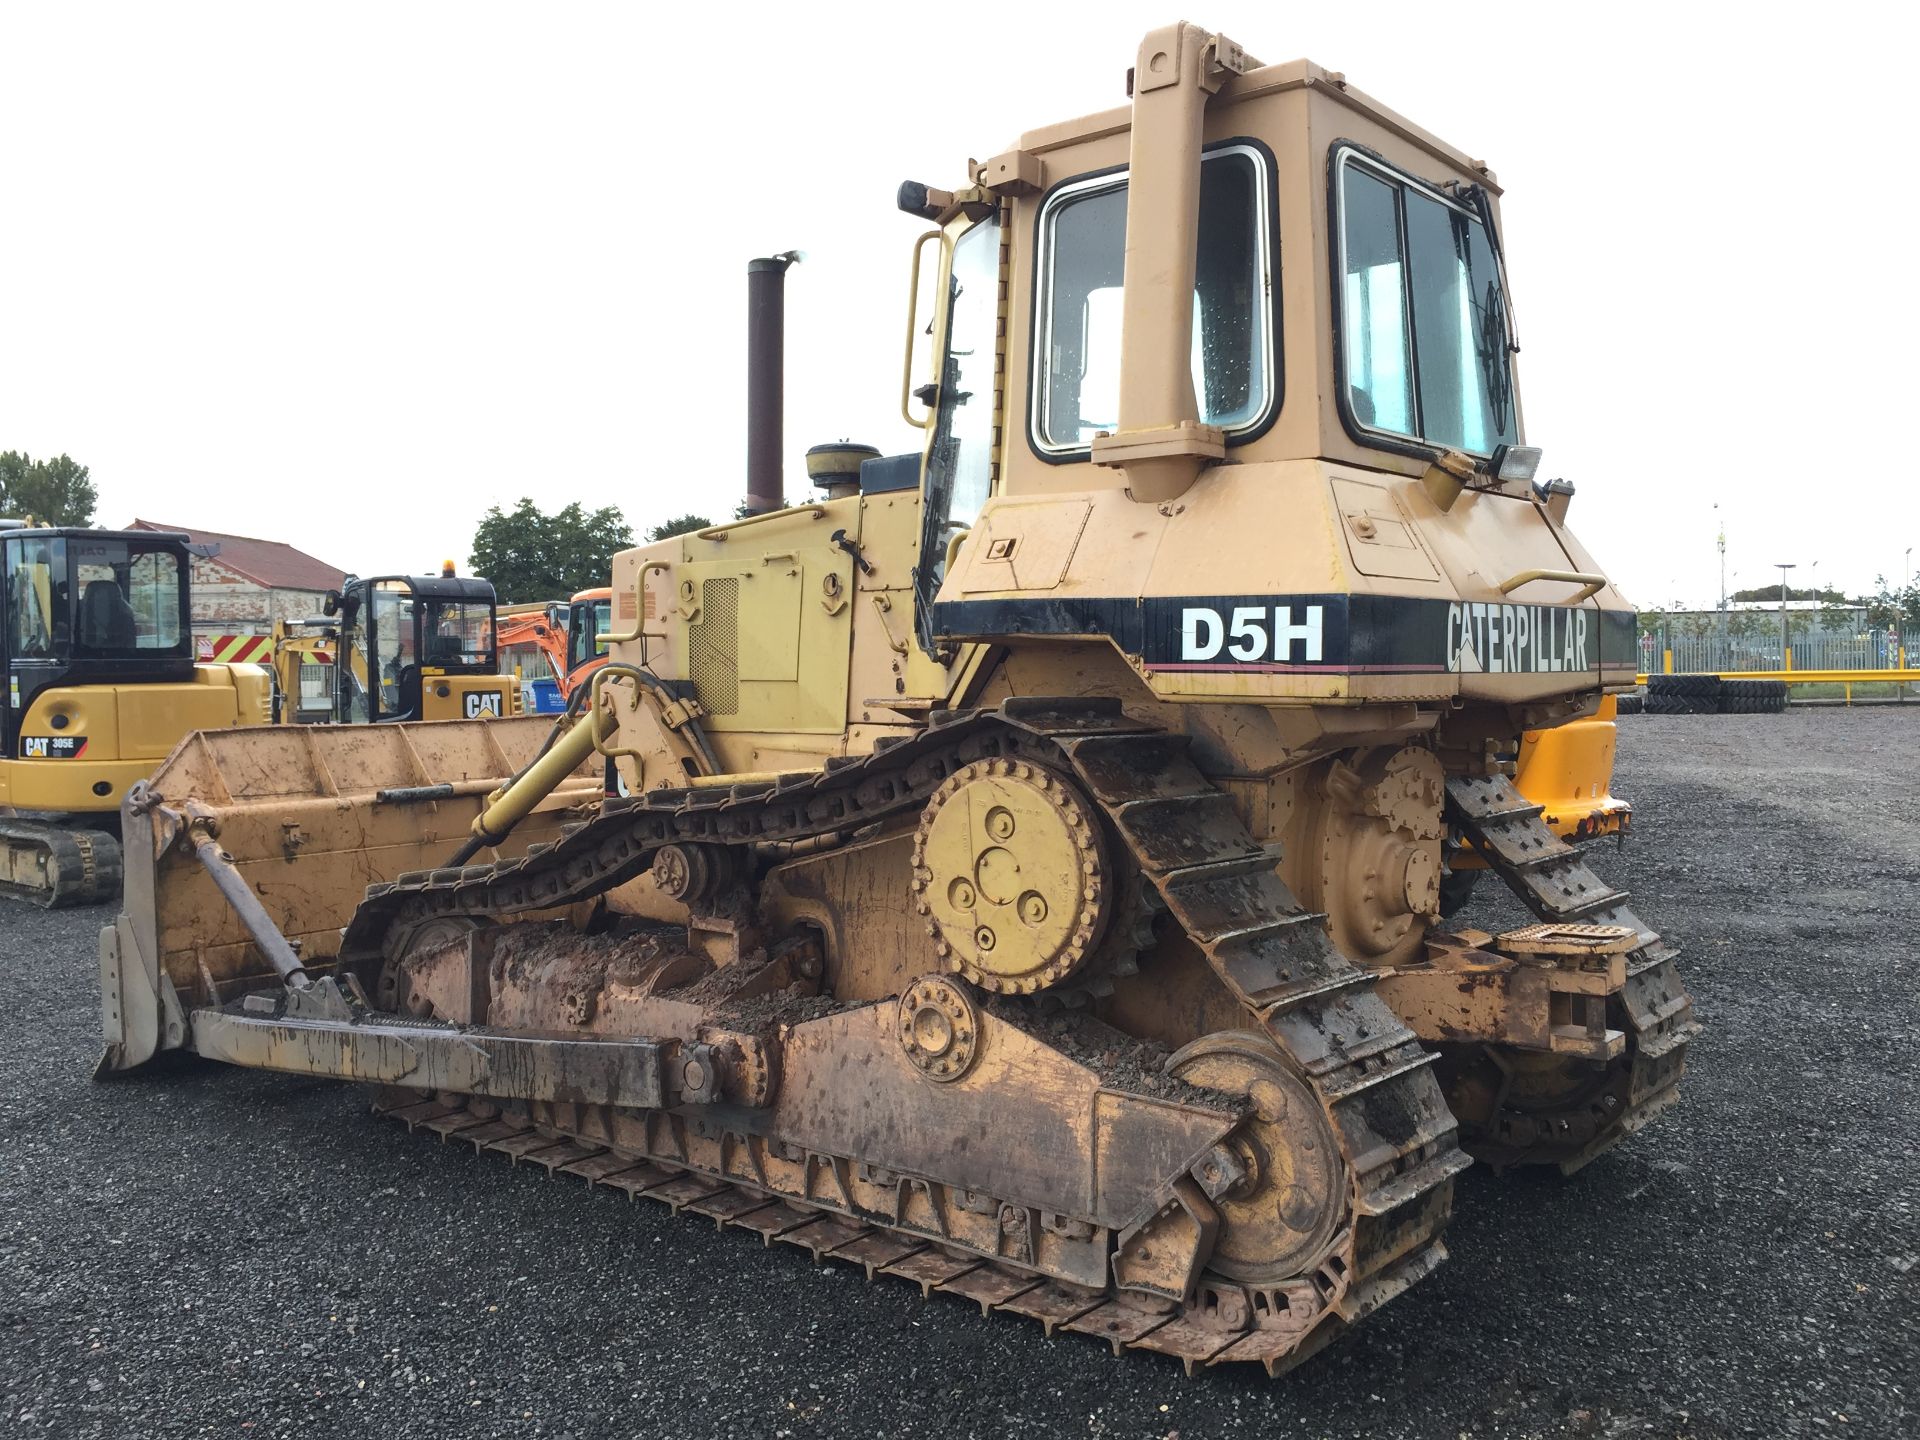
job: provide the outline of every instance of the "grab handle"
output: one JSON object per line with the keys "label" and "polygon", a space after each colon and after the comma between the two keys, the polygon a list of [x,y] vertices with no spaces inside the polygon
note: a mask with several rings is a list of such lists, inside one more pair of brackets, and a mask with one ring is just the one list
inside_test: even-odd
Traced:
{"label": "grab handle", "polygon": [[1508,594],[1530,583],[1538,581],[1553,581],[1579,585],[1583,587],[1572,603],[1578,603],[1589,599],[1609,582],[1604,575],[1560,569],[1531,569],[1515,573],[1497,587],[1502,594]]}

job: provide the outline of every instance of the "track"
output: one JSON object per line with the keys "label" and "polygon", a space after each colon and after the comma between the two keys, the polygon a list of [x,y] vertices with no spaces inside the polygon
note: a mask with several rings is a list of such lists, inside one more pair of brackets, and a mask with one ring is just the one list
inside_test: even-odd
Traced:
{"label": "track", "polygon": [[[693,1167],[681,1116],[671,1116],[660,1150],[619,1154],[562,1115],[495,1120],[481,1143],[503,1148],[543,1141],[580,1150],[565,1162],[675,1167],[642,1173],[664,1196],[678,1177],[695,1200],[722,1186],[739,1214],[793,1220],[792,1233],[843,1234],[842,1250],[869,1233],[886,1238],[848,1256],[892,1252],[876,1269],[902,1266],[929,1285],[1018,1287],[1001,1298],[973,1297],[1016,1311],[1049,1284],[1046,1320],[1066,1295],[1093,1296],[1082,1311],[1051,1321],[1180,1358],[1186,1366],[1253,1360],[1277,1374],[1425,1274],[1445,1256],[1439,1237],[1451,1211],[1452,1177],[1468,1164],[1424,1050],[1373,991],[1373,978],[1337,953],[1320,916],[1304,911],[1277,875],[1272,854],[1247,831],[1230,802],[1187,759],[1185,740],[1129,721],[1114,702],[1026,701],[955,717],[870,756],[778,781],[728,789],[652,793],[615,803],[549,848],[497,865],[410,874],[372,892],[347,931],[343,960],[376,969],[400,953],[417,925],[452,916],[496,919],[576,903],[639,873],[663,844],[691,841],[739,845],[829,836],[917,810],[950,773],[980,760],[1043,765],[1073,773],[1090,793],[1146,878],[1264,1038],[1285,1055],[1319,1107],[1350,1182],[1339,1228],[1324,1252],[1296,1274],[1239,1281],[1209,1273],[1185,1307],[1149,1309],[1122,1291],[1066,1291],[1037,1269],[1010,1269],[950,1244],[954,1237],[913,1232],[891,1217],[811,1204],[809,1195],[740,1189],[723,1170]],[[719,1135],[719,1156],[774,1142],[746,1131]],[[480,1134],[464,1110],[418,1114]],[[810,1221],[830,1213],[840,1230],[810,1230]],[[862,1156],[820,1156],[821,1165],[860,1164]]]}
{"label": "track", "polygon": [[118,839],[106,831],[77,829],[52,822],[29,820],[0,813],[0,897],[22,900],[48,909],[100,903],[119,897],[122,880],[122,855]]}
{"label": "track", "polygon": [[1689,1044],[1701,1028],[1692,1018],[1692,1003],[1674,965],[1679,951],[1636,917],[1625,893],[1611,888],[1587,867],[1578,850],[1557,838],[1539,818],[1543,808],[1525,800],[1504,775],[1450,778],[1447,789],[1448,811],[1513,892],[1542,920],[1625,926],[1635,932],[1638,944],[1628,957],[1626,986],[1608,1018],[1627,1032],[1627,1050],[1621,1060],[1557,1102],[1516,1104],[1512,1083],[1503,1091],[1491,1126],[1472,1142],[1475,1154],[1496,1164],[1551,1162],[1570,1174],[1650,1121],[1676,1100]]}

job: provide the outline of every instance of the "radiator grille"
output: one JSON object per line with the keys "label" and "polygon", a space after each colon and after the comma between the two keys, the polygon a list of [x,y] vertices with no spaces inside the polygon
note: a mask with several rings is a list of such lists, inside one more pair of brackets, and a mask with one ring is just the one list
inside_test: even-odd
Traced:
{"label": "radiator grille", "polygon": [[709,714],[720,716],[737,714],[739,706],[738,671],[738,578],[717,578],[704,581],[699,619],[688,628],[689,672],[701,707]]}

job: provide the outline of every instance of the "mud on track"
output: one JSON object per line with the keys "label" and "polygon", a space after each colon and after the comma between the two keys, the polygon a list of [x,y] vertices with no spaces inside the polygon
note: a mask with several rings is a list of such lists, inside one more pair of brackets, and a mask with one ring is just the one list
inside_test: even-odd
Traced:
{"label": "mud on track", "polygon": [[[1635,840],[1593,857],[1650,921],[1676,937],[1707,1033],[1696,1043],[1682,1106],[1569,1182],[1539,1175],[1463,1176],[1448,1266],[1297,1373],[1270,1384],[1253,1368],[1183,1380],[1176,1365],[1001,1318],[784,1249],[417,1136],[369,1117],[353,1088],[196,1066],[96,1087],[96,937],[106,910],[44,913],[0,901],[0,1420],[14,1436],[431,1436],[1209,1436],[1902,1435],[1920,1432],[1920,718],[1920,706],[1745,716],[1624,719],[1616,790],[1637,804]],[[1518,914],[1481,898],[1461,919],[1493,925]]]}

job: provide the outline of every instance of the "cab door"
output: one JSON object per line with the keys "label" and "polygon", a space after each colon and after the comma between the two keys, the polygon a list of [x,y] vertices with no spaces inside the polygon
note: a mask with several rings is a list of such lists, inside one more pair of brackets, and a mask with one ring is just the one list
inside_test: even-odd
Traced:
{"label": "cab door", "polygon": [[1005,408],[1002,345],[1005,319],[1003,233],[998,210],[958,231],[947,250],[935,317],[938,375],[922,470],[919,546],[913,574],[914,646],[906,678],[908,692],[944,698],[977,661],[982,647],[942,641],[934,622],[934,601],[946,579],[950,563],[972,540],[973,528],[994,489],[1000,465],[997,450]]}
{"label": "cab door", "polygon": [[0,587],[0,625],[4,626],[5,693],[0,696],[0,758],[19,758],[19,724],[38,692],[64,678],[70,667],[66,543],[64,538],[28,535],[9,537],[0,543],[0,572],[4,572],[4,585]]}

